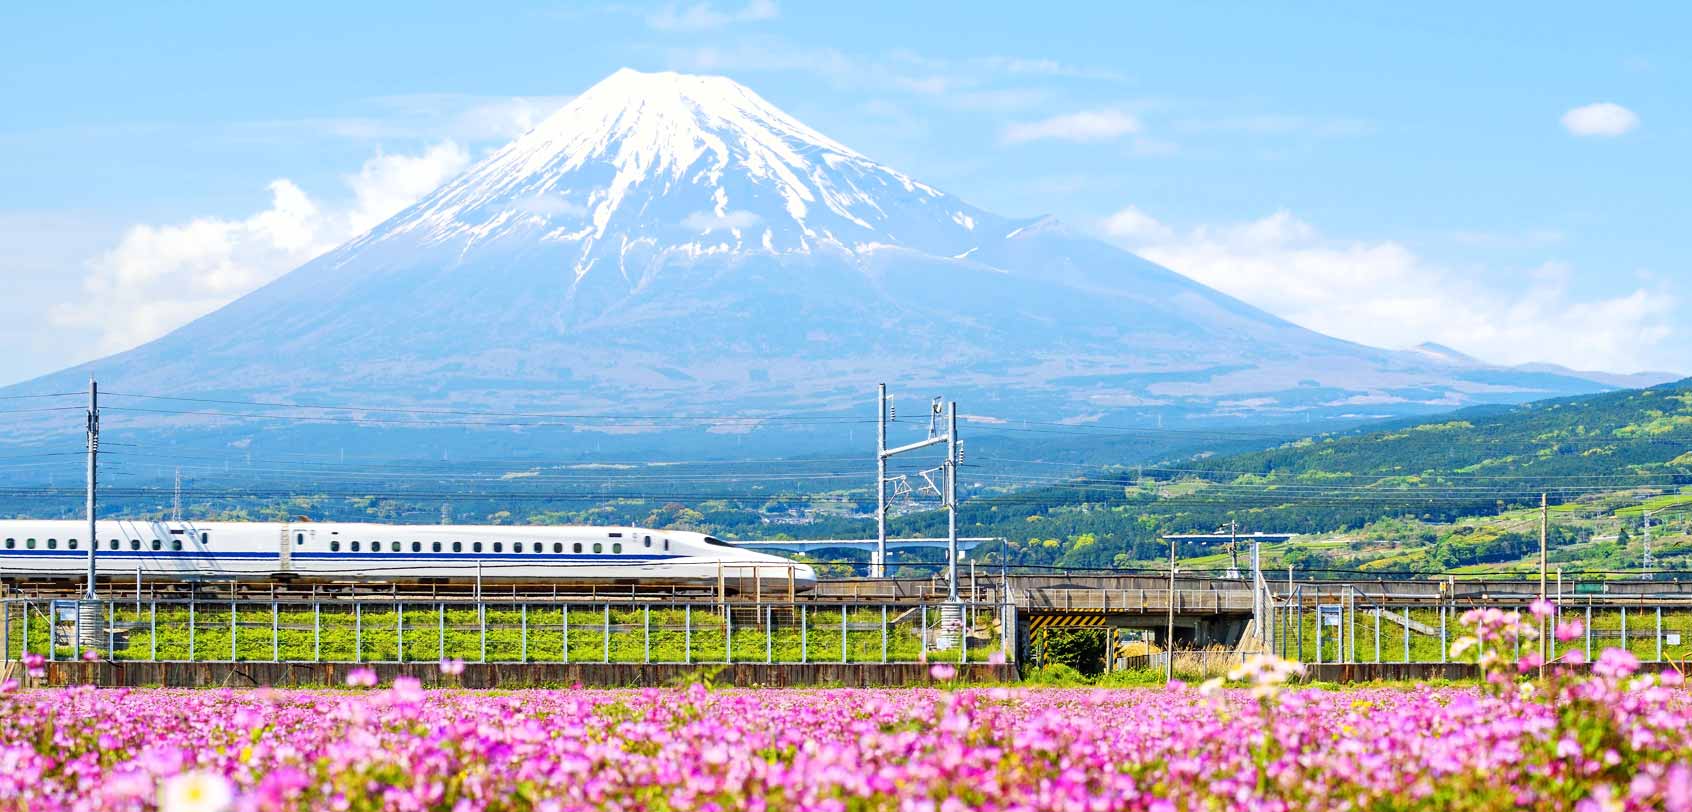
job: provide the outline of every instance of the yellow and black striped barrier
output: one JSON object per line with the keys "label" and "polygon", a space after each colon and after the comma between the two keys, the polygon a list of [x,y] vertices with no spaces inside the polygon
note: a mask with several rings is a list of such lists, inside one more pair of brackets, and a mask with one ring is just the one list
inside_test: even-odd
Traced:
{"label": "yellow and black striped barrier", "polygon": [[1031,633],[1057,629],[1092,628],[1102,628],[1107,626],[1107,616],[1102,612],[1069,612],[1065,613],[1037,614],[1028,617],[1028,628]]}

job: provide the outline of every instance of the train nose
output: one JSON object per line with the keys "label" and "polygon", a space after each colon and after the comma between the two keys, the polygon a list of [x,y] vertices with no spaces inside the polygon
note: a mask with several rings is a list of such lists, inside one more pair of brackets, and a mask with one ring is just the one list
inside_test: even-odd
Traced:
{"label": "train nose", "polygon": [[794,571],[794,585],[797,590],[809,590],[815,587],[817,582],[817,576],[814,568],[807,564],[799,564]]}

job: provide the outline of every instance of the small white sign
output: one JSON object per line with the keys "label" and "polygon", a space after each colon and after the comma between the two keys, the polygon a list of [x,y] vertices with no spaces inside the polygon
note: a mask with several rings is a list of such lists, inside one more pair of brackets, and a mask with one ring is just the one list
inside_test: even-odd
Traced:
{"label": "small white sign", "polygon": [[1324,625],[1337,627],[1341,625],[1343,616],[1343,606],[1339,604],[1331,604],[1327,605],[1319,605],[1317,608],[1319,620]]}
{"label": "small white sign", "polygon": [[1665,644],[1671,646],[1676,646],[1681,644],[1681,635],[1678,633],[1665,633]]}

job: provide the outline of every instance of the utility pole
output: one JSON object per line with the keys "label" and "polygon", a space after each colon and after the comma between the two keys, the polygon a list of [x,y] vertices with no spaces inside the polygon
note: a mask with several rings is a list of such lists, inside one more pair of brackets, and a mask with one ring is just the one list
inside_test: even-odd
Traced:
{"label": "utility pole", "polygon": [[1166,636],[1166,682],[1173,681],[1174,631],[1174,623],[1176,596],[1176,549],[1177,541],[1171,537],[1169,541],[1170,546],[1168,610]]}
{"label": "utility pole", "polygon": [[931,406],[929,434],[927,439],[892,448],[885,448],[885,423],[890,419],[896,419],[896,412],[885,392],[885,383],[879,389],[883,415],[879,419],[877,463],[878,479],[878,532],[876,553],[884,572],[886,563],[886,462],[890,457],[944,443],[947,447],[947,459],[940,468],[947,481],[931,489],[946,502],[950,526],[948,551],[951,558],[948,576],[953,585],[949,591],[955,602],[956,567],[957,557],[955,522],[956,506],[955,463],[961,455],[961,446],[956,437],[956,403],[952,403],[948,432],[944,435],[939,435],[938,426],[943,415],[942,398],[935,398]]}
{"label": "utility pole", "polygon": [[882,382],[878,387],[877,454],[877,481],[876,485],[877,497],[876,518],[877,540],[875,559],[871,562],[870,573],[871,578],[885,578],[887,555],[886,543],[887,539],[886,517],[887,511],[886,497],[887,471],[886,437],[888,410],[887,386]]}
{"label": "utility pole", "polygon": [[99,420],[97,382],[91,377],[89,383],[86,434],[86,511],[88,526],[88,543],[86,561],[86,579],[85,600],[92,601],[97,599],[95,590],[96,576],[96,553],[98,536],[96,526],[97,458],[99,439]]}
{"label": "utility pole", "polygon": [[180,522],[182,517],[182,505],[181,498],[182,484],[180,467],[176,467],[174,475],[172,510],[172,522]]}
{"label": "utility pole", "polygon": [[1643,546],[1642,567],[1646,570],[1652,570],[1655,565],[1654,555],[1652,545],[1651,526],[1650,522],[1653,511],[1647,510],[1643,512]]}
{"label": "utility pole", "polygon": [[[1548,495],[1542,491],[1541,508],[1539,564],[1539,598],[1542,603],[1547,600],[1548,576]],[[1544,677],[1545,661],[1549,652],[1549,643],[1547,639],[1548,626],[1547,619],[1542,616],[1540,620],[1540,655],[1541,663],[1539,668],[1540,678]]]}
{"label": "utility pole", "polygon": [[1230,536],[1229,549],[1230,553],[1231,567],[1230,576],[1234,578],[1239,578],[1239,567],[1237,557],[1237,520],[1231,519],[1229,524]]}
{"label": "utility pole", "polygon": [[956,405],[954,401],[948,403],[947,416],[948,428],[946,436],[947,451],[946,468],[946,499],[948,515],[948,601],[954,605],[959,602],[957,565],[958,561],[957,508],[957,472],[959,457]]}

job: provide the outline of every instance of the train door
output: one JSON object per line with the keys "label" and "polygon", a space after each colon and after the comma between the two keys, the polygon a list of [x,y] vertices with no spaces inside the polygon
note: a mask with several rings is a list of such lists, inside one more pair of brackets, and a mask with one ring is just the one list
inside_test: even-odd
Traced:
{"label": "train door", "polygon": [[278,572],[287,573],[292,571],[292,553],[295,543],[292,537],[291,525],[284,521],[280,526],[278,545]]}

